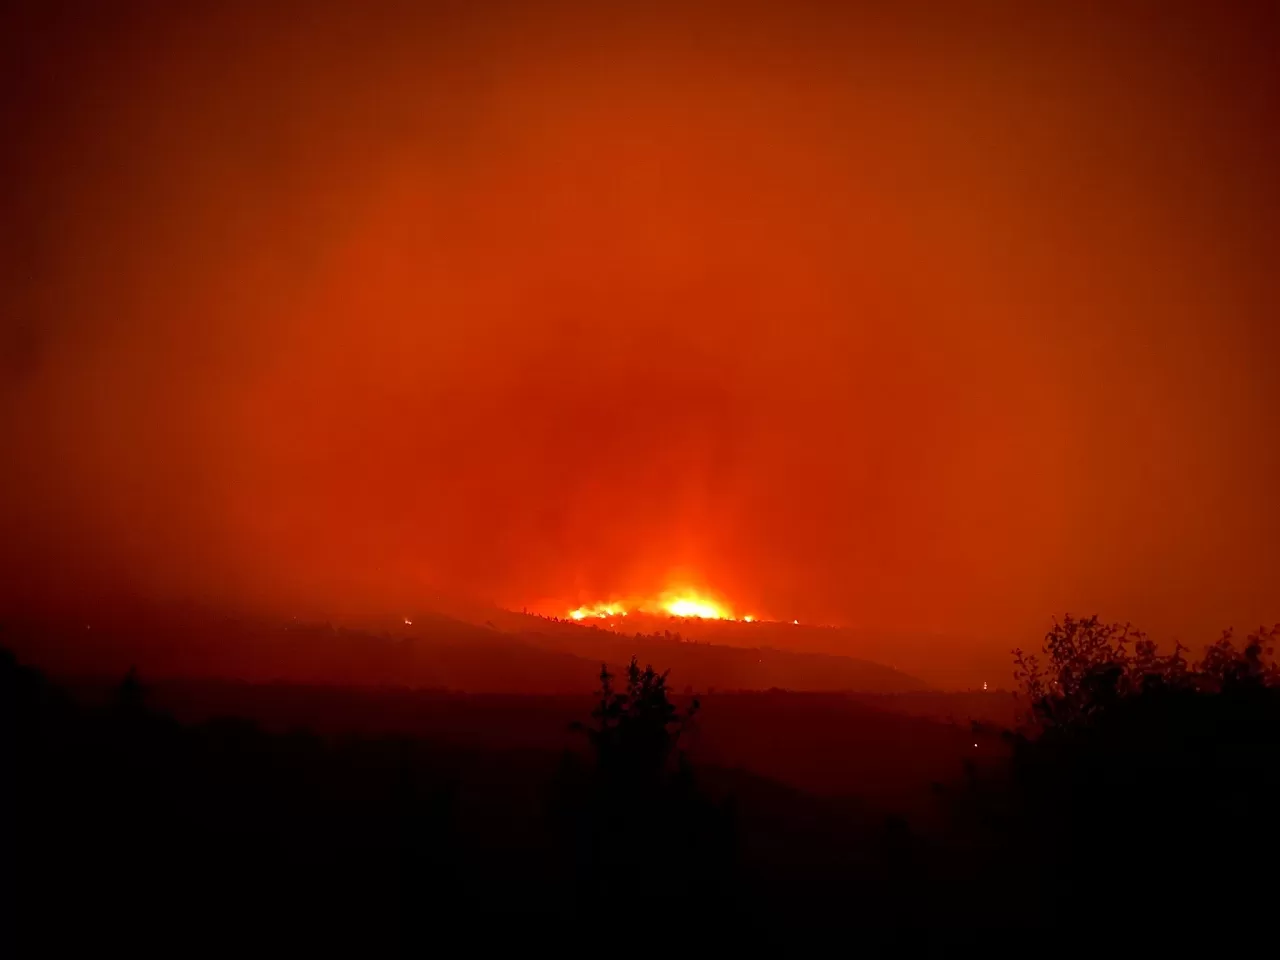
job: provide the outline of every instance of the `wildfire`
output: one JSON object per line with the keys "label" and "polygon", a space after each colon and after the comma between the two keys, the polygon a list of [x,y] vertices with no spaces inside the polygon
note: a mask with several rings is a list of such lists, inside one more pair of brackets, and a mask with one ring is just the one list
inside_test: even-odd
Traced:
{"label": "wildfire", "polygon": [[733,619],[731,612],[716,603],[695,597],[682,596],[667,600],[662,605],[664,610],[672,616],[683,617],[694,617],[708,619]]}
{"label": "wildfire", "polygon": [[[652,615],[665,615],[683,618],[692,618],[733,620],[737,619],[729,605],[693,590],[666,591],[655,600],[643,600],[626,603],[607,603],[581,606],[567,613],[571,619],[579,621],[590,619],[607,619],[620,616],[624,617],[631,611]],[[749,616],[742,618],[745,622],[753,622],[754,617]]]}
{"label": "wildfire", "polygon": [[616,616],[627,616],[627,611],[617,604],[601,604],[590,606],[582,606],[570,612],[569,617],[575,620],[581,620],[591,618],[605,619]]}

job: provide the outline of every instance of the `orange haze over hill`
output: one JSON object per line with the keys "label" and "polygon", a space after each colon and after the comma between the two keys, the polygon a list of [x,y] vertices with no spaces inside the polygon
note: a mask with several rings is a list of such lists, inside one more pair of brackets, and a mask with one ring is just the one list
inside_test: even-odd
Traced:
{"label": "orange haze over hill", "polygon": [[[1280,618],[1280,475],[1276,225],[1280,220],[1278,5],[1171,2],[1141,18],[1127,0],[1103,4],[638,3],[148,2],[6,4],[0,33],[0,620],[16,609],[73,610],[88,597],[130,596],[346,622],[428,609],[429,596],[557,615],[612,603],[695,616],[750,616],[844,627],[822,641],[898,631],[931,637],[939,656],[1007,664],[1010,646],[1034,644],[1055,612],[1101,613],[1189,643]],[[715,595],[663,596],[683,584],[714,585]]]}

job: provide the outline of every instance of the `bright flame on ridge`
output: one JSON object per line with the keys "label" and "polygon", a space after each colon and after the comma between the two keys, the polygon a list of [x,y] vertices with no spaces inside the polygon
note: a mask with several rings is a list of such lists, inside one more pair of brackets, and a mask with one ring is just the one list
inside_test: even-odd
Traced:
{"label": "bright flame on ridge", "polygon": [[[657,600],[583,605],[569,612],[568,617],[577,621],[592,619],[607,619],[620,616],[626,617],[629,610],[654,615],[665,615],[682,618],[736,620],[734,613],[728,605],[697,592],[685,590],[671,590],[663,593]],[[752,622],[755,618],[749,616],[744,618],[744,622]]]}
{"label": "bright flame on ridge", "polygon": [[570,612],[569,617],[575,620],[581,620],[589,618],[605,619],[615,616],[627,616],[627,611],[617,604],[601,604],[589,606],[582,606]]}
{"label": "bright flame on ridge", "polygon": [[709,619],[733,619],[726,611],[715,603],[692,597],[682,597],[664,602],[663,607],[666,612],[677,617],[693,617]]}

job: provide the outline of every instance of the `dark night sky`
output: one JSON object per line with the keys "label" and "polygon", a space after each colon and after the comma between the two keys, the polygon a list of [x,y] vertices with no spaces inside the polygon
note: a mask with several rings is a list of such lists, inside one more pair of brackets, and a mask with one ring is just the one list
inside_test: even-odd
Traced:
{"label": "dark night sky", "polygon": [[328,610],[391,607],[422,591],[459,592],[547,610],[689,582],[769,616],[1004,638],[1038,631],[1054,611],[1094,612],[1188,635],[1280,618],[1278,227],[1280,223],[1280,6],[1261,4],[977,4],[900,6],[894,14],[807,4],[574,4],[120,4],[6,4],[0,154],[0,552],[7,604],[98,588]]}

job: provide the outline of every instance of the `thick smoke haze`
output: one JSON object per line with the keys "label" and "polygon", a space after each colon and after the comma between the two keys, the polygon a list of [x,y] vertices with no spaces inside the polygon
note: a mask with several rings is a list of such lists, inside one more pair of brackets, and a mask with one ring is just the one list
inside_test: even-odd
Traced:
{"label": "thick smoke haze", "polygon": [[1277,483],[1280,106],[1277,14],[1246,5],[989,5],[868,11],[826,5],[230,4],[30,3],[4,14],[0,250],[0,532],[6,605],[52,603],[100,590],[318,611],[393,609],[423,595],[460,594],[558,614],[579,603],[661,590],[675,581],[704,586],[759,616],[982,637],[1000,652],[1064,609],[1132,620],[1188,638],[1280,618]]}

